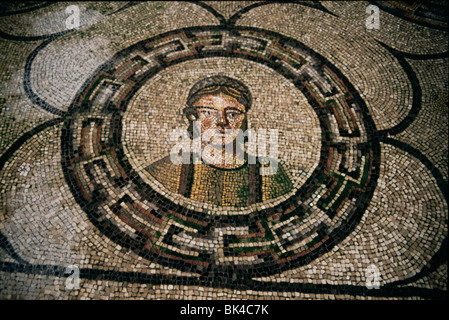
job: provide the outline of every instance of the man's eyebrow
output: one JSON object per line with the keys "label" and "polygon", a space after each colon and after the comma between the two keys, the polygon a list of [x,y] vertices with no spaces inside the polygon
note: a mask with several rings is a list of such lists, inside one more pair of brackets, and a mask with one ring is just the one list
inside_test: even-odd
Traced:
{"label": "man's eyebrow", "polygon": [[208,109],[218,111],[218,109],[212,107],[204,106],[197,106],[194,108]]}
{"label": "man's eyebrow", "polygon": [[[217,109],[212,107],[204,106],[197,106],[194,108],[209,109],[214,110],[216,111],[220,111]],[[236,111],[242,113],[243,113],[245,112],[237,108],[233,107],[227,107],[229,108],[225,108],[225,110],[229,110]]]}
{"label": "man's eyebrow", "polygon": [[230,108],[225,108],[225,110],[230,110],[237,111],[241,113],[243,113],[245,112],[237,108],[233,107],[228,107]]}

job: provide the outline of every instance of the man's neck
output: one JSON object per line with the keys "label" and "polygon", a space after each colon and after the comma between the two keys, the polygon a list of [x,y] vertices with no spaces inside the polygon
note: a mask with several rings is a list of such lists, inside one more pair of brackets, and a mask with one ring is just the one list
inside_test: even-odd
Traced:
{"label": "man's neck", "polygon": [[215,148],[211,146],[206,150],[202,149],[202,158],[205,163],[217,168],[226,169],[234,169],[238,168],[242,166],[246,163],[246,158],[243,151],[237,152],[234,149],[233,152],[224,152],[227,150],[224,148]]}

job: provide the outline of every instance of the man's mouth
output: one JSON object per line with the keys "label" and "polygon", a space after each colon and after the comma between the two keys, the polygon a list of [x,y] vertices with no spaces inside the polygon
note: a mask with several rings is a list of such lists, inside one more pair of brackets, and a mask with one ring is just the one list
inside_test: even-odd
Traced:
{"label": "man's mouth", "polygon": [[233,137],[232,130],[226,129],[218,129],[218,128],[205,133],[208,141],[214,143],[222,143],[229,140],[229,139],[233,139]]}
{"label": "man's mouth", "polygon": [[231,137],[231,135],[230,134],[222,133],[219,133],[215,134],[215,135],[211,137],[211,141],[217,141],[225,139]]}

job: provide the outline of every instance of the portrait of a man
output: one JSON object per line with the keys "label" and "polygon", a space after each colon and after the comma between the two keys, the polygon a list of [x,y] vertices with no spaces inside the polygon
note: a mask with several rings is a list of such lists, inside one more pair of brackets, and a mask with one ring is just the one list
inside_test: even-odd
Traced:
{"label": "portrait of a man", "polygon": [[[292,183],[285,169],[278,160],[249,153],[245,149],[243,140],[237,138],[248,129],[248,113],[252,104],[252,96],[247,86],[240,81],[229,77],[218,75],[203,79],[194,84],[189,93],[183,113],[189,122],[188,132],[191,138],[200,135],[201,157],[195,157],[195,152],[191,152],[189,161],[175,163],[169,155],[153,163],[145,169],[166,188],[172,192],[182,195],[190,199],[214,205],[241,207],[279,197],[289,192],[292,188]],[[262,170],[275,163],[275,170]]]}

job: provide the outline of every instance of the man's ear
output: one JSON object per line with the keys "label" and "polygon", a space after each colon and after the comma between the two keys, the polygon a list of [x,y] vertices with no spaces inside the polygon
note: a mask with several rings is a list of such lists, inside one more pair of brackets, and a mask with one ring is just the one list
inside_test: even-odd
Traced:
{"label": "man's ear", "polygon": [[243,119],[242,128],[241,126],[242,131],[246,131],[248,128],[247,115],[245,112],[244,116],[245,114],[245,118]]}
{"label": "man's ear", "polygon": [[187,106],[187,107],[183,109],[183,112],[186,117],[189,121],[196,121],[198,119],[198,115],[197,108],[192,108],[194,107]]}

